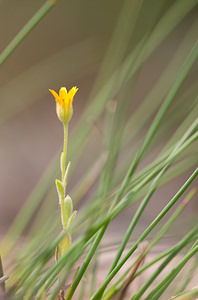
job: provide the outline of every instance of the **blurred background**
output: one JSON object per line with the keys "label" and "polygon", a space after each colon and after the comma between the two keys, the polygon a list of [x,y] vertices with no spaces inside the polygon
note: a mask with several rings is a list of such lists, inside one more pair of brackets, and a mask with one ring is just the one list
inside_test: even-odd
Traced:
{"label": "blurred background", "polygon": [[[49,88],[58,91],[61,86],[65,86],[69,89],[73,86],[77,86],[79,90],[74,99],[74,115],[70,123],[69,142],[73,143],[72,136],[79,123],[84,124],[89,128],[89,141],[82,149],[80,159],[77,160],[77,167],[71,176],[68,189],[69,193],[90,165],[94,164],[105,150],[105,137],[109,133],[104,131],[106,113],[113,114],[115,110],[116,102],[121,93],[110,97],[104,106],[104,110],[98,119],[96,110],[90,108],[85,114],[87,107],[91,107],[92,100],[135,46],[152,32],[162,16],[166,14],[178,1],[166,0],[162,1],[146,0],[142,6],[138,7],[138,1],[131,1],[115,0],[103,1],[77,0],[71,1],[59,0],[56,4],[15,50],[1,68],[0,75],[0,167],[0,234],[5,233],[22,206],[51,162],[61,150],[63,134],[62,126],[56,115],[54,99],[48,90]],[[181,44],[183,51],[176,62],[176,66],[167,76],[167,90],[173,81],[181,64],[197,37],[198,29],[198,7],[195,0],[193,6],[185,13],[183,18],[155,49],[147,58],[138,70],[135,77],[128,110],[127,119],[139,108],[142,102],[152,89],[171,60],[175,61],[178,56],[174,57]],[[192,87],[196,86],[197,74],[197,63],[192,69],[176,97],[163,122],[162,130],[155,137],[154,146],[144,159],[139,169],[150,163],[160,152],[165,143],[177,129],[194,102],[191,98],[179,103],[181,97]],[[45,1],[31,0],[0,0],[0,33],[1,39],[0,50],[1,52]],[[196,161],[196,145],[191,150],[193,163],[180,176],[158,190],[153,197],[139,224],[140,229],[150,222],[155,215],[171,198],[192,172]],[[123,212],[110,226],[110,234],[123,235],[134,211],[134,206],[132,211]],[[152,116],[140,129],[133,142],[128,144],[127,155],[133,157],[162,100],[158,100]],[[192,221],[196,219],[197,207],[196,201],[192,201],[185,213],[185,220]],[[58,203],[56,192],[54,187],[52,206],[49,208],[50,216],[57,215]],[[97,178],[95,184],[83,198],[84,201],[91,198],[97,185]],[[54,180],[58,167],[58,160],[50,180],[53,190]],[[135,29],[131,30],[135,15],[135,9],[139,10],[139,16],[135,23]],[[75,155],[70,152],[69,157],[75,165]],[[175,231],[179,232],[181,223],[177,223]],[[127,130],[129,136],[133,129],[130,125]],[[120,165],[126,152],[124,151],[120,157]]]}

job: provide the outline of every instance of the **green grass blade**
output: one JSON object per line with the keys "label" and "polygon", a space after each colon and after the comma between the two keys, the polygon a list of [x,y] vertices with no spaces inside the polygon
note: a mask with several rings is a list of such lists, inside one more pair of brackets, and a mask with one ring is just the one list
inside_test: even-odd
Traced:
{"label": "green grass blade", "polygon": [[0,55],[0,67],[16,48],[31,31],[42,19],[51,9],[56,3],[58,1],[54,0],[47,0],[43,5],[36,13],[21,30],[15,37],[8,45],[5,49]]}

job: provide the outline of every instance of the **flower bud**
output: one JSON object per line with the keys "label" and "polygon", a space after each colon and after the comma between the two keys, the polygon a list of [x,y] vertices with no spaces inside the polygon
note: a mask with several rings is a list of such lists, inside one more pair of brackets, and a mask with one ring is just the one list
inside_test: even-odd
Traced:
{"label": "flower bud", "polygon": [[61,87],[59,91],[59,95],[53,90],[49,90],[55,98],[56,102],[56,111],[59,118],[64,124],[68,123],[71,118],[73,114],[73,108],[72,104],[74,96],[76,93],[78,89],[77,87],[73,87],[68,93],[67,90],[65,87]]}

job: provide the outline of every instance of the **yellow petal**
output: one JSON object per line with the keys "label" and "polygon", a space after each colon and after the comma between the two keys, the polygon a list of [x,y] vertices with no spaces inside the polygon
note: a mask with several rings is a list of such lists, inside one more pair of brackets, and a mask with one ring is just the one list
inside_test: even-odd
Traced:
{"label": "yellow petal", "polygon": [[58,94],[53,90],[49,89],[49,90],[52,94],[57,102],[59,103],[60,102],[60,98]]}
{"label": "yellow petal", "polygon": [[68,93],[68,97],[71,102],[73,101],[74,96],[78,90],[79,89],[75,86],[74,88],[73,86],[71,90],[70,88],[70,91]]}
{"label": "yellow petal", "polygon": [[62,100],[67,100],[68,98],[68,96],[67,91],[65,87],[61,87],[59,91],[59,95]]}

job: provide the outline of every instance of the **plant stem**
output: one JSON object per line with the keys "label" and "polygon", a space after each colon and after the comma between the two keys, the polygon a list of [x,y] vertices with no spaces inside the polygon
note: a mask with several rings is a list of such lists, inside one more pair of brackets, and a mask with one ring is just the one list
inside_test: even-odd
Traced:
{"label": "plant stem", "polygon": [[197,269],[198,265],[198,257],[197,257],[190,270],[187,275],[186,274],[185,280],[178,291],[174,294],[177,295],[181,293],[184,292],[185,289],[192,278],[194,274]]}
{"label": "plant stem", "polygon": [[67,151],[68,135],[68,123],[64,123],[64,138],[63,153],[63,157],[61,162],[62,176],[62,182],[64,182],[65,173],[66,169],[66,163]]}

